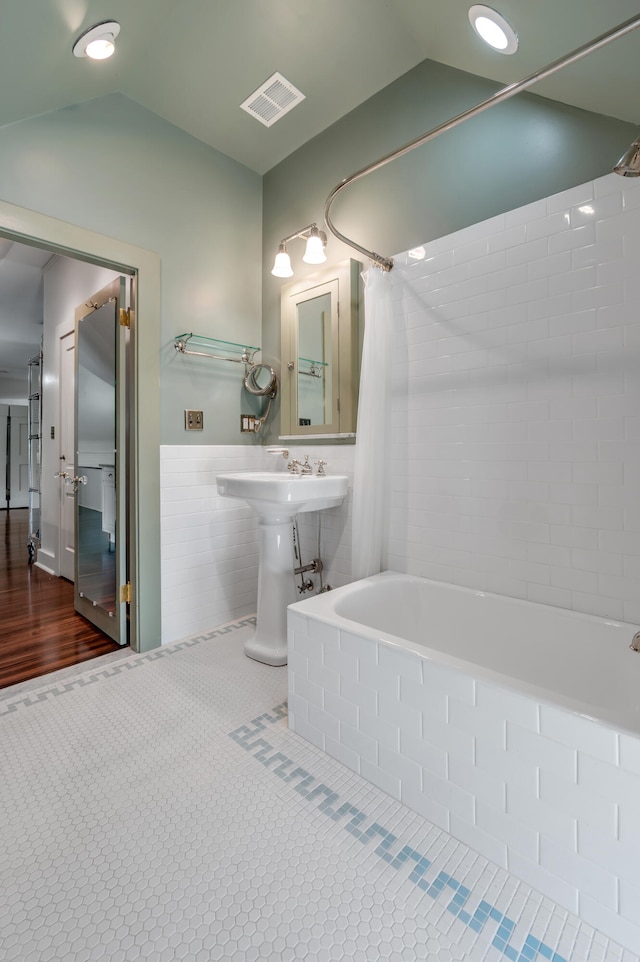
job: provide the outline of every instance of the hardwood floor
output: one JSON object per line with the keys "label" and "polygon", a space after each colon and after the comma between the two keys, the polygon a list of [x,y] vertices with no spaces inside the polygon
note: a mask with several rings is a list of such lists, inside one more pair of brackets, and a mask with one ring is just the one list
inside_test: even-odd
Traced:
{"label": "hardwood floor", "polygon": [[0,689],[120,649],[115,643],[73,610],[73,584],[63,579],[52,576],[29,562],[27,546],[28,532],[28,509],[0,510]]}

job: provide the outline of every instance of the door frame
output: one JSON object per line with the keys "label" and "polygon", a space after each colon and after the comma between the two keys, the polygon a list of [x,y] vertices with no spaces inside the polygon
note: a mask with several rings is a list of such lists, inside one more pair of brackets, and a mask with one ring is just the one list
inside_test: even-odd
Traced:
{"label": "door frame", "polygon": [[[131,519],[129,552],[133,592],[130,605],[130,642],[133,651],[144,652],[159,646],[161,639],[160,606],[160,475],[159,456],[160,434],[159,412],[160,404],[160,347],[159,328],[160,306],[160,257],[156,253],[66,222],[0,200],[0,236],[94,264],[131,276],[135,299],[131,309],[131,374],[129,460],[129,476],[128,489],[131,508]],[[144,411],[144,426],[140,425],[140,411]]]}

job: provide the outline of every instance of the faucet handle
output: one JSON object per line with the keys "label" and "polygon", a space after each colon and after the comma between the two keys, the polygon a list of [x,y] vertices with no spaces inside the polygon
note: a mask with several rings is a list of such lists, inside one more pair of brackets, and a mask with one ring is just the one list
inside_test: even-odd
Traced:
{"label": "faucet handle", "polygon": [[328,463],[323,460],[316,460],[314,463],[318,466],[317,471],[317,476],[324,476],[325,474],[324,466]]}

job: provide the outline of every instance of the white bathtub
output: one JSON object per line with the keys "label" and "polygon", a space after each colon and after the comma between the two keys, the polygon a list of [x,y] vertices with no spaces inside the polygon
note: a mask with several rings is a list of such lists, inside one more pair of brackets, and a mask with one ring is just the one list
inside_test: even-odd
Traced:
{"label": "white bathtub", "polygon": [[291,728],[404,803],[635,952],[640,952],[640,655],[628,648],[637,627],[559,609],[388,572],[289,606],[289,703]]}

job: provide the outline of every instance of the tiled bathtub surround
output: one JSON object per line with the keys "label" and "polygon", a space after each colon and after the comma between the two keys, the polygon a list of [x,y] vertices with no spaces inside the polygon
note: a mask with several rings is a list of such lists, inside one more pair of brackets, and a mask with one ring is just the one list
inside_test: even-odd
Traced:
{"label": "tiled bathtub surround", "polygon": [[394,272],[395,342],[391,461],[392,481],[388,568],[632,622],[640,621],[640,363],[640,184],[610,175],[428,244],[424,261],[398,256]]}
{"label": "tiled bathtub surround", "polygon": [[376,639],[376,633],[365,628],[349,631],[290,609],[289,616],[289,691],[290,725],[293,730],[406,805],[634,952],[639,952],[640,834],[637,817],[640,794],[640,740],[576,715]]}
{"label": "tiled bathtub surround", "polygon": [[[640,185],[611,175],[425,245],[424,260],[399,255],[393,274],[394,342],[387,567],[398,571],[634,623],[640,622],[640,273]],[[637,951],[640,946],[640,832],[635,828],[640,787],[640,746],[636,739],[558,709],[426,663],[408,666],[379,645],[296,616],[292,618],[293,719],[296,731],[517,875]],[[401,719],[414,726],[413,737],[400,734]]]}
{"label": "tiled bathtub surround", "polygon": [[[258,540],[257,517],[244,502],[218,497],[215,480],[218,473],[248,470],[287,470],[284,460],[257,445],[181,445],[161,447],[162,642],[166,643],[255,611],[257,598]],[[348,497],[340,508],[299,516],[300,539],[305,564],[317,556],[319,526],[321,555],[325,566],[324,583],[339,586],[350,581],[350,509],[351,484]],[[353,475],[353,448],[349,446],[304,445],[295,451],[310,455],[311,460],[327,460],[327,473]]]}

